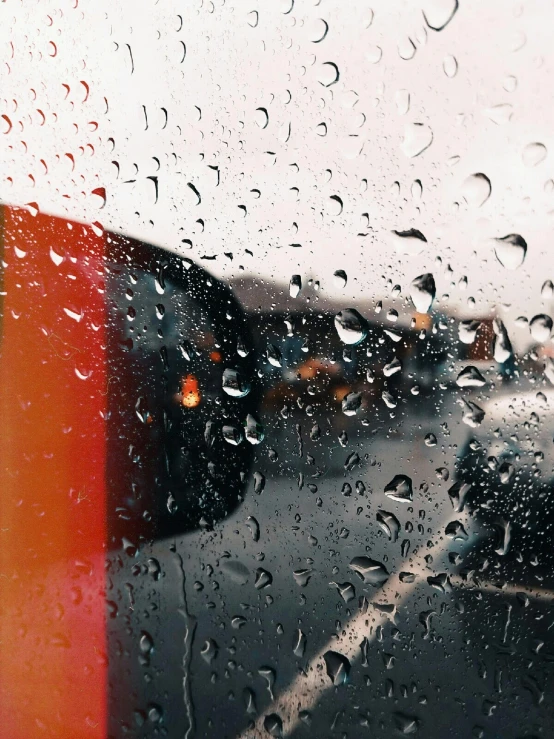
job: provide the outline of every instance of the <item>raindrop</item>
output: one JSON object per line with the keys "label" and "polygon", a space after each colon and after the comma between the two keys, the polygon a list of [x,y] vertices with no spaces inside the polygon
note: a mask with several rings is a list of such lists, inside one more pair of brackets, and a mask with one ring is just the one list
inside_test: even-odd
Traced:
{"label": "raindrop", "polygon": [[225,392],[232,397],[241,398],[245,397],[250,391],[251,387],[249,382],[241,374],[237,369],[228,368],[224,370],[222,378],[222,387]]}
{"label": "raindrop", "polygon": [[303,569],[301,570],[297,570],[293,572],[293,576],[296,583],[298,585],[301,587],[306,587],[311,577],[313,571],[310,569]]}
{"label": "raindrop", "polygon": [[493,354],[495,361],[501,364],[506,362],[512,356],[512,346],[506,329],[503,323],[500,319],[496,318],[493,321],[493,330],[495,335],[493,341]]}
{"label": "raindrop", "polygon": [[234,582],[240,585],[246,584],[248,582],[250,573],[248,567],[239,561],[238,560],[224,559],[221,564],[221,569],[225,575],[226,575]]}
{"label": "raindrop", "polygon": [[425,0],[422,10],[425,21],[431,30],[439,31],[443,30],[453,18],[458,8],[458,0]]}
{"label": "raindrop", "polygon": [[222,434],[225,441],[232,445],[237,446],[242,442],[243,438],[241,431],[237,427],[229,425],[224,425],[222,428]]}
{"label": "raindrop", "polygon": [[417,277],[411,282],[410,289],[410,296],[415,308],[418,313],[427,313],[431,307],[436,294],[436,288],[434,278],[430,272]]}
{"label": "raindrop", "polygon": [[467,533],[463,525],[460,521],[452,521],[446,526],[445,533],[448,537],[454,540],[465,541],[469,538]]}
{"label": "raindrop", "polygon": [[289,288],[290,296],[295,299],[299,294],[301,290],[302,286],[302,281],[300,275],[293,275],[290,280]]}
{"label": "raindrop", "polygon": [[477,368],[474,366],[469,365],[460,372],[456,380],[456,384],[460,387],[483,387],[486,383],[485,379]]}
{"label": "raindrop", "polygon": [[529,327],[532,338],[539,343],[545,343],[550,337],[553,324],[552,318],[545,314],[538,314],[532,318],[529,324]]}
{"label": "raindrop", "polygon": [[265,716],[263,724],[265,730],[270,736],[275,737],[283,737],[283,724],[282,720],[278,714],[273,713]]}
{"label": "raindrop", "polygon": [[279,348],[273,344],[269,343],[267,349],[267,359],[271,365],[278,368],[282,367],[282,354]]}
{"label": "raindrop", "polygon": [[253,541],[257,542],[260,537],[260,527],[258,522],[256,518],[252,516],[248,516],[246,520],[246,525],[250,530],[252,537]]}
{"label": "raindrop", "polygon": [[334,283],[335,287],[343,289],[347,283],[347,273],[343,270],[336,270],[334,273]]}
{"label": "raindrop", "polygon": [[484,173],[475,173],[466,178],[461,189],[462,195],[468,204],[474,207],[480,207],[487,201],[491,194],[491,184],[489,179]]}
{"label": "raindrop", "polygon": [[496,541],[495,552],[501,556],[505,556],[509,551],[511,539],[511,523],[504,519],[500,518],[493,524],[496,535]]}
{"label": "raindrop", "polygon": [[346,344],[351,345],[356,345],[363,341],[367,335],[367,322],[354,308],[341,310],[334,318],[334,324],[340,339]]}
{"label": "raindrop", "polygon": [[399,55],[402,60],[410,60],[414,57],[417,50],[416,47],[411,38],[405,37],[398,45],[398,51]]}
{"label": "raindrop", "polygon": [[412,256],[417,256],[424,250],[427,240],[423,233],[416,229],[413,228],[403,231],[392,230],[391,241],[397,253]]}
{"label": "raindrop", "polygon": [[331,582],[330,585],[337,588],[339,594],[346,604],[347,603],[355,599],[356,595],[354,586],[350,582],[341,583]]}
{"label": "raindrop", "polygon": [[342,403],[342,410],[344,414],[348,416],[352,416],[356,414],[359,409],[361,405],[362,399],[362,394],[357,392],[350,392],[343,398]]}
{"label": "raindrop", "polygon": [[349,565],[350,568],[363,580],[364,584],[368,584],[376,587],[384,584],[389,579],[389,573],[383,564],[377,561],[373,560],[366,556],[359,556],[352,559]]}
{"label": "raindrop", "polygon": [[267,109],[262,107],[256,108],[254,119],[256,123],[260,128],[265,129],[268,125],[269,121],[269,117]]}
{"label": "raindrop", "polygon": [[328,32],[329,27],[327,23],[323,18],[316,19],[311,25],[309,32],[309,38],[312,43],[319,43],[324,40]]}
{"label": "raindrop", "polygon": [[494,246],[497,259],[506,269],[513,270],[517,269],[523,262],[525,258],[527,249],[527,242],[518,234],[509,234],[504,237],[493,239]]}
{"label": "raindrop", "polygon": [[337,686],[345,684],[348,680],[351,666],[349,660],[343,655],[330,649],[323,656],[327,674],[333,685]]}
{"label": "raindrop", "polygon": [[455,512],[462,512],[464,507],[466,497],[472,486],[469,483],[459,480],[450,487],[448,491],[448,495]]}
{"label": "raindrop", "polygon": [[244,426],[245,428],[245,436],[248,442],[254,445],[260,444],[263,440],[265,435],[263,426],[255,416],[249,413],[246,418]]}
{"label": "raindrop", "polygon": [[545,160],[547,154],[547,150],[544,144],[538,142],[534,142],[525,146],[522,153],[522,158],[523,162],[526,167],[535,167]]}
{"label": "raindrop", "polygon": [[458,64],[456,58],[452,55],[446,55],[443,61],[443,70],[445,74],[449,78],[453,78],[456,76],[458,69]]}
{"label": "raindrop", "polygon": [[461,399],[461,403],[463,410],[462,415],[462,419],[465,424],[473,428],[478,427],[482,422],[485,416],[485,411],[475,403]]}
{"label": "raindrop", "polygon": [[419,155],[429,147],[433,140],[433,133],[430,127],[422,123],[412,123],[405,126],[404,139],[401,146],[403,153],[409,158],[413,158]]}
{"label": "raindrop", "polygon": [[340,75],[338,67],[335,63],[331,62],[324,62],[320,67],[318,80],[324,87],[329,87],[336,83],[339,79]]}
{"label": "raindrop", "polygon": [[405,115],[409,111],[410,105],[410,94],[406,89],[401,89],[396,92],[395,96],[395,100],[398,112],[401,115]]}
{"label": "raindrop", "polygon": [[400,523],[394,514],[379,509],[376,516],[378,524],[387,535],[390,541],[396,542],[400,528]]}
{"label": "raindrop", "polygon": [[398,358],[395,357],[383,367],[383,373],[385,377],[389,377],[402,370],[402,364]]}
{"label": "raindrop", "polygon": [[546,280],[543,284],[541,288],[541,298],[546,301],[551,300],[554,296],[554,283],[550,280]]}
{"label": "raindrop", "polygon": [[218,646],[214,639],[209,638],[205,642],[201,650],[201,657],[205,660],[207,664],[211,664],[213,660],[217,657],[218,651]]}
{"label": "raindrop", "polygon": [[487,118],[497,125],[503,125],[507,123],[511,120],[513,113],[513,105],[505,103],[507,104],[498,104],[485,109],[483,112]]}
{"label": "raindrop", "polygon": [[469,319],[460,321],[458,325],[458,335],[461,342],[467,344],[471,344],[475,340],[477,331],[480,325],[480,321],[476,320]]}
{"label": "raindrop", "polygon": [[306,635],[302,631],[301,629],[297,629],[294,636],[293,645],[293,652],[296,657],[302,658],[305,652],[307,641]]}
{"label": "raindrop", "polygon": [[377,64],[381,60],[383,52],[380,46],[374,45],[369,45],[366,51],[366,58],[369,63],[373,64]]}
{"label": "raindrop", "polygon": [[386,486],[384,489],[385,494],[392,499],[401,502],[411,502],[413,499],[412,479],[406,475],[400,474],[396,474],[393,478]]}
{"label": "raindrop", "polygon": [[419,731],[420,721],[415,717],[398,712],[394,714],[394,720],[397,730],[404,735],[411,735],[415,734]]}
{"label": "raindrop", "polygon": [[273,581],[273,578],[270,572],[262,568],[257,568],[255,575],[255,588],[258,590],[262,589],[271,585]]}

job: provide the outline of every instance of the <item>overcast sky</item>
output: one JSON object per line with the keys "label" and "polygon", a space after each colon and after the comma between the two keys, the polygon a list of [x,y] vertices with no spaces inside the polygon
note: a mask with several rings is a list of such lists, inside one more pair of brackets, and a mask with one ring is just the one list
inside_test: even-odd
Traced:
{"label": "overcast sky", "polygon": [[[495,305],[512,304],[504,313],[511,327],[513,318],[553,308],[539,297],[543,281],[554,276],[554,173],[553,3],[548,0],[464,0],[441,32],[428,27],[422,9],[432,25],[452,14],[453,0],[380,0],[371,4],[357,0],[157,0],[129,1],[99,0],[9,0],[0,5],[0,36],[2,40],[1,101],[0,198],[12,204],[38,203],[41,210],[100,224],[185,253],[188,257],[217,256],[204,265],[225,279],[250,274],[287,283],[294,272],[317,280],[328,297],[344,296],[345,305],[386,296],[391,284],[400,284],[405,295],[410,281],[422,272],[433,272],[444,309],[483,316]],[[520,268],[510,272],[497,261],[490,238],[519,232],[529,244],[526,259]],[[428,240],[418,256],[399,254],[390,239],[391,230],[419,229]],[[474,173],[485,173],[492,185],[491,196],[479,207],[482,190],[462,185]],[[342,268],[350,276],[346,289],[335,288],[332,274]],[[511,328],[518,344],[526,341],[527,328]],[[432,138],[430,145],[417,156],[407,156]],[[464,275],[469,283],[465,292],[457,286]],[[94,193],[105,187],[106,201]]]}

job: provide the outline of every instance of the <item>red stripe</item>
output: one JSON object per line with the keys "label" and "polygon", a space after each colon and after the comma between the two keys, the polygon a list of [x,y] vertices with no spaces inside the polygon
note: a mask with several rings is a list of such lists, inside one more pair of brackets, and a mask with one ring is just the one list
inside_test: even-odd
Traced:
{"label": "red stripe", "polygon": [[[105,444],[104,413],[106,409],[105,309],[101,272],[104,243],[90,228],[19,209],[4,208],[4,312],[0,364],[0,728],[3,739],[31,739],[35,737],[99,738],[106,736],[106,697],[107,681],[104,566],[106,533]],[[65,256],[60,266],[55,265],[56,255]]]}

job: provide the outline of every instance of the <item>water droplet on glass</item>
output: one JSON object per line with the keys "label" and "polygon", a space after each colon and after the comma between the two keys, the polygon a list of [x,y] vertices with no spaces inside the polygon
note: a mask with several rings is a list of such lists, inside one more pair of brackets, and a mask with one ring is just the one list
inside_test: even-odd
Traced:
{"label": "water droplet on glass", "polygon": [[544,343],[549,339],[552,331],[553,322],[551,317],[545,314],[538,314],[533,317],[529,323],[529,327],[532,338],[539,343]]}
{"label": "water droplet on glass", "polygon": [[389,579],[389,573],[383,564],[366,556],[359,556],[352,559],[349,566],[365,583],[376,587],[384,584]]}
{"label": "water droplet on glass", "polygon": [[445,535],[454,540],[465,541],[469,538],[467,533],[463,525],[460,521],[452,521],[446,526],[445,531]]}
{"label": "water droplet on glass", "polygon": [[427,447],[435,447],[437,443],[437,439],[436,435],[432,433],[427,433],[424,440]]}
{"label": "water droplet on glass", "polygon": [[467,344],[471,344],[475,340],[477,331],[480,325],[480,321],[470,319],[460,321],[458,325],[458,332],[459,338],[461,342]]}
{"label": "water droplet on glass", "polygon": [[389,377],[402,370],[402,364],[398,358],[394,357],[391,361],[384,365],[383,369],[383,373],[385,377]]}
{"label": "water droplet on glass", "polygon": [[282,354],[279,348],[273,344],[269,343],[267,349],[267,358],[270,364],[275,367],[282,368]]}
{"label": "water droplet on glass", "polygon": [[482,173],[475,173],[466,178],[461,189],[462,195],[468,204],[474,207],[480,207],[487,201],[491,194],[491,183],[488,177]]}
{"label": "water droplet on glass", "polygon": [[221,569],[225,575],[226,575],[234,582],[241,585],[248,583],[250,573],[248,567],[238,560],[224,559],[221,563]]}
{"label": "water droplet on glass", "polygon": [[504,237],[492,239],[497,259],[506,269],[513,270],[517,269],[523,262],[526,256],[527,246],[526,240],[518,234],[509,234]]}
{"label": "water droplet on glass", "polygon": [[290,280],[289,288],[290,296],[295,299],[299,294],[301,290],[302,286],[302,281],[300,275],[293,275]]}
{"label": "water droplet on glass", "polygon": [[203,646],[201,650],[201,657],[205,660],[207,664],[211,664],[213,660],[217,657],[218,651],[218,646],[214,639],[209,638],[205,641]]}
{"label": "water droplet on glass", "polygon": [[324,87],[329,87],[336,83],[339,79],[340,75],[338,67],[334,62],[324,62],[320,67],[319,71],[318,80]]}
{"label": "water droplet on glass", "polygon": [[347,283],[347,273],[343,270],[336,270],[333,275],[334,279],[333,281],[336,288],[341,288],[341,289],[345,287]]}
{"label": "water droplet on glass", "polygon": [[359,344],[367,336],[367,321],[353,308],[341,310],[335,317],[334,322],[339,337],[345,344],[352,345]]}
{"label": "water droplet on glass", "polygon": [[392,230],[391,235],[391,241],[394,247],[399,254],[404,254],[410,256],[417,256],[424,250],[427,240],[423,233],[413,228],[403,231]]}
{"label": "water droplet on glass", "polygon": [[302,570],[297,570],[293,572],[293,576],[296,583],[301,587],[306,587],[311,577],[313,571],[310,569],[300,569]]}
{"label": "water droplet on glass", "polygon": [[377,64],[381,60],[383,52],[380,46],[374,45],[368,45],[366,52],[366,58],[369,63],[373,64]]}
{"label": "water droplet on glass", "polygon": [[398,51],[399,55],[402,60],[411,60],[415,56],[417,49],[411,38],[406,37],[400,41],[398,45]]}
{"label": "water droplet on glass", "polygon": [[241,374],[237,369],[228,368],[224,370],[222,378],[222,386],[224,391],[229,395],[233,397],[240,398],[245,397],[251,391],[250,383]]}
{"label": "water droplet on glass", "polygon": [[534,142],[525,146],[522,153],[522,158],[523,162],[526,167],[535,167],[545,160],[547,153],[547,149],[545,145],[539,142]]}
{"label": "water droplet on glass", "polygon": [[239,428],[231,425],[224,425],[222,428],[222,434],[225,441],[230,444],[236,446],[242,442],[243,438],[242,434]]}
{"label": "water droplet on glass", "polygon": [[266,682],[266,687],[272,700],[274,700],[274,696],[273,689],[275,684],[276,676],[276,671],[271,667],[267,666],[263,666],[259,668],[258,673]]}
{"label": "water droplet on glass", "polygon": [[430,28],[435,31],[442,31],[452,19],[458,9],[458,0],[426,0],[423,4],[422,10],[425,21]]}
{"label": "water droplet on glass", "polygon": [[430,272],[417,277],[411,282],[410,289],[410,297],[418,313],[427,313],[431,307],[436,294],[436,288],[434,278]]}
{"label": "water droplet on glass", "polygon": [[350,582],[341,583],[331,582],[330,585],[336,587],[341,598],[347,603],[355,599],[356,595],[354,586]]}
{"label": "water droplet on glass", "polygon": [[498,104],[485,109],[483,112],[487,118],[497,125],[503,125],[507,123],[511,120],[513,113],[513,105],[506,103],[504,104]]}
{"label": "water droplet on glass", "polygon": [[343,398],[342,403],[342,410],[344,414],[348,416],[352,416],[356,414],[361,405],[362,399],[362,394],[355,392],[350,392]]}
{"label": "water droplet on glass", "polygon": [[393,478],[386,486],[384,489],[385,494],[392,499],[401,502],[411,502],[413,499],[413,494],[412,481],[409,476],[401,474],[397,474]]}
{"label": "water droplet on glass", "polygon": [[245,431],[244,433],[247,440],[254,445],[260,444],[263,440],[265,435],[263,426],[255,416],[251,414],[248,414],[244,424]]}
{"label": "water droplet on glass", "polygon": [[387,535],[390,541],[394,542],[397,540],[400,527],[400,523],[396,516],[392,513],[381,510],[377,512],[376,518],[378,523],[382,529]]}
{"label": "water droplet on glass", "polygon": [[433,140],[433,133],[430,127],[422,123],[412,123],[405,126],[404,139],[401,146],[403,153],[409,158],[413,158],[419,155],[429,147]]}
{"label": "water droplet on glass", "polygon": [[455,512],[462,512],[464,507],[466,497],[472,486],[469,483],[459,480],[450,487],[448,491],[448,495]]}
{"label": "water droplet on glass", "polygon": [[446,55],[443,61],[443,70],[445,74],[449,78],[453,78],[456,76],[458,69],[458,64],[456,58],[452,55]]}
{"label": "water droplet on glass", "polygon": [[482,422],[485,416],[485,411],[476,404],[461,398],[461,403],[463,411],[462,414],[462,419],[464,423],[473,428],[478,427]]}
{"label": "water droplet on glass", "polygon": [[410,95],[409,91],[404,89],[399,89],[395,94],[395,100],[398,112],[401,115],[406,115],[410,108]]}
{"label": "water droplet on glass", "polygon": [[259,590],[271,585],[273,581],[273,577],[270,572],[262,568],[257,568],[255,575],[255,588]]}
{"label": "water droplet on glass", "polygon": [[505,519],[499,518],[493,525],[496,535],[496,541],[495,552],[501,556],[505,556],[509,551],[511,540],[511,523]]}
{"label": "water droplet on glass", "polygon": [[415,735],[419,730],[420,722],[416,717],[410,716],[399,712],[394,714],[394,720],[397,730],[404,735]]}
{"label": "water droplet on glass", "polygon": [[255,471],[253,476],[254,480],[254,492],[257,494],[261,494],[265,487],[266,478],[260,471]]}
{"label": "water droplet on glass", "polygon": [[283,723],[281,717],[277,714],[273,713],[265,716],[263,725],[265,730],[270,736],[279,738],[283,736]]}
{"label": "water droplet on glass", "polygon": [[253,541],[257,542],[260,537],[260,527],[258,522],[256,518],[252,516],[248,516],[246,520],[246,525],[250,530],[252,537]]}
{"label": "water droplet on glass", "polygon": [[496,318],[493,321],[493,330],[495,335],[493,339],[493,355],[496,362],[503,364],[511,357],[513,350],[507,331],[503,323],[500,319]]}
{"label": "water droplet on glass", "polygon": [[302,658],[305,652],[307,641],[306,635],[302,631],[301,629],[297,629],[294,636],[293,643],[293,652],[296,657]]}
{"label": "water droplet on glass", "polygon": [[348,680],[351,666],[349,660],[343,655],[330,649],[323,656],[327,674],[333,685],[338,686],[345,684]]}
{"label": "water droplet on glass", "polygon": [[551,300],[554,296],[554,283],[550,280],[546,280],[543,284],[541,288],[541,298],[546,301]]}
{"label": "water droplet on glass", "polygon": [[456,380],[456,384],[460,387],[483,387],[486,383],[485,379],[477,368],[474,366],[469,365],[460,372]]}

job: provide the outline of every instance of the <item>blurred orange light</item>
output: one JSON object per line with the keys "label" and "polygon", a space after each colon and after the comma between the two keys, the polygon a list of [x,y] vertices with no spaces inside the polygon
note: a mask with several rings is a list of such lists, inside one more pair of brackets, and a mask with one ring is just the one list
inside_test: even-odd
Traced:
{"label": "blurred orange light", "polygon": [[222,361],[222,356],[220,352],[216,350],[215,350],[210,353],[210,359],[214,362],[218,363]]}
{"label": "blurred orange light", "polygon": [[197,407],[200,403],[202,398],[197,378],[193,375],[189,374],[182,379],[181,384],[181,390],[182,398],[181,402],[184,407],[191,408]]}

